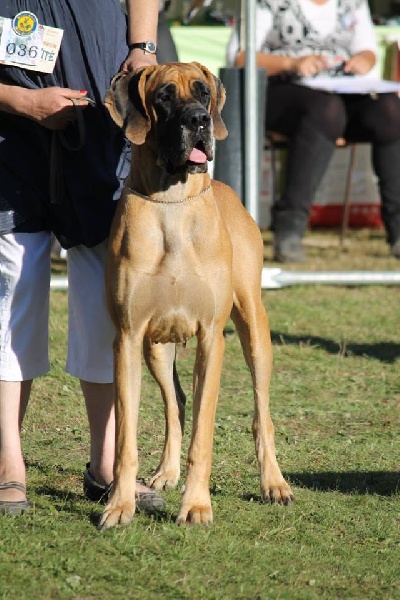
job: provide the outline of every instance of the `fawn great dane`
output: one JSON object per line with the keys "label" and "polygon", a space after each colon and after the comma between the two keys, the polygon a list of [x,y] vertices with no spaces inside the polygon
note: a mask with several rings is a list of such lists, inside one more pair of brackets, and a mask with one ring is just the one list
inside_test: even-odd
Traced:
{"label": "fawn great dane", "polygon": [[132,144],[132,167],[125,183],[110,235],[106,279],[109,310],[116,329],[114,346],[116,411],[116,455],[113,491],[99,523],[100,529],[130,522],[135,512],[135,483],[138,467],[137,431],[141,384],[142,349],[148,367],[160,387],[165,406],[166,434],[161,461],[151,481],[152,487],[158,490],[176,486],[180,475],[180,457],[185,401],[175,366],[176,345],[196,336],[197,344],[193,378],[193,424],[184,490],[177,522],[208,524],[213,519],[209,485],[212,462],[213,433],[224,350],[224,327],[230,315],[235,324],[250,371],[254,390],[254,414],[252,428],[260,471],[261,498],[266,501],[288,504],[292,499],[291,489],[283,477],[276,459],[273,427],[269,410],[269,388],[272,364],[272,351],[268,319],[261,297],[261,272],[263,264],[263,242],[259,229],[231,188],[210,178],[207,162],[213,160],[213,139],[225,139],[227,132],[220,114],[225,101],[225,91],[220,81],[204,66],[194,62],[150,66],[128,74],[120,73],[113,80],[104,101],[112,117]]}

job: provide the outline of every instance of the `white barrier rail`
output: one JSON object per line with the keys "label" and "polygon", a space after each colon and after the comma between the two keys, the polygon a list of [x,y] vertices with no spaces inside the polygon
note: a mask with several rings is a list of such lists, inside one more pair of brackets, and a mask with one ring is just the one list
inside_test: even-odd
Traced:
{"label": "white barrier rail", "polygon": [[68,278],[66,277],[55,276],[51,278],[50,284],[50,288],[51,290],[64,291],[68,290]]}
{"label": "white barrier rail", "polygon": [[311,272],[303,271],[291,272],[283,270],[280,268],[264,268],[262,272],[262,278],[261,287],[264,289],[276,289],[293,285],[314,285],[319,284],[349,286],[372,285],[400,285],[400,271],[336,271],[327,271]]}
{"label": "white barrier rail", "polygon": [[[293,285],[318,285],[322,284],[329,285],[353,286],[368,285],[400,285],[400,271],[342,271],[322,271],[318,272],[306,271],[289,272],[278,268],[264,268],[262,274],[261,285],[262,289],[277,289]],[[51,278],[50,289],[62,291],[68,289],[68,281],[67,277],[55,276]]]}

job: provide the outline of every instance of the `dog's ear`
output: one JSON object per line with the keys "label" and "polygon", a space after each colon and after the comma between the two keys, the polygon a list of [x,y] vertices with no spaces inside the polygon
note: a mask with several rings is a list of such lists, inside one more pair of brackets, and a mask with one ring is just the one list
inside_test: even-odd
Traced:
{"label": "dog's ear", "polygon": [[123,131],[126,137],[135,145],[139,145],[144,143],[148,132],[151,127],[151,121],[146,106],[146,82],[149,75],[154,69],[154,67],[147,67],[135,71],[131,73],[121,72],[114,76],[108,89],[105,96],[104,103],[114,121]]}
{"label": "dog's ear", "polygon": [[225,103],[226,97],[226,92],[224,87],[220,79],[213,75],[213,77],[216,89],[216,100],[215,105],[212,109],[211,114],[213,119],[214,127],[214,135],[217,140],[222,140],[226,138],[228,134],[228,131],[223,121],[221,116],[221,112]]}
{"label": "dog's ear", "polygon": [[199,63],[195,62],[196,65],[206,77],[211,90],[211,99],[210,112],[213,122],[213,133],[216,140],[222,140],[226,138],[228,134],[228,132],[221,116],[221,112],[225,103],[226,97],[225,89],[221,81],[205,67]]}

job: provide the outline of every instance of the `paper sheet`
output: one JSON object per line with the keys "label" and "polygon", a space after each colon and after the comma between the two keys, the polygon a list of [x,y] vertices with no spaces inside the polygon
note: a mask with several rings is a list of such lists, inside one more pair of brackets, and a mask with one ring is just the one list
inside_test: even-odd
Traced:
{"label": "paper sheet", "polygon": [[303,78],[299,83],[309,87],[335,93],[346,94],[375,94],[400,92],[400,82],[363,77],[353,76],[340,76],[336,77],[317,77]]}

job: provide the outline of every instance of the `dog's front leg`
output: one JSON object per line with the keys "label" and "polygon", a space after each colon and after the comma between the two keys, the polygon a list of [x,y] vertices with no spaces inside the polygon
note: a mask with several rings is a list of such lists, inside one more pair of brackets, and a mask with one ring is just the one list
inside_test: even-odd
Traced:
{"label": "dog's front leg", "polygon": [[149,370],[160,387],[165,409],[165,433],[164,446],[161,460],[150,482],[151,487],[158,490],[176,487],[180,476],[180,465],[181,445],[184,426],[186,397],[181,387],[175,365],[176,349],[175,344],[153,344],[146,338],[144,342],[144,356]]}
{"label": "dog's front leg", "polygon": [[214,425],[219,391],[223,357],[225,344],[222,329],[215,335],[211,336],[204,332],[199,333],[194,373],[193,410],[193,426],[192,435],[187,462],[187,473],[184,494],[182,500],[180,512],[177,519],[178,524],[192,523],[209,524],[213,519],[209,483],[211,473]]}
{"label": "dog's front leg", "polygon": [[127,333],[123,331],[116,335],[114,346],[115,396],[116,418],[116,452],[114,468],[114,479],[112,495],[100,519],[99,528],[103,530],[118,524],[127,524],[131,521],[135,511],[135,495],[136,477],[138,469],[137,431],[141,384],[141,339],[133,341]]}

